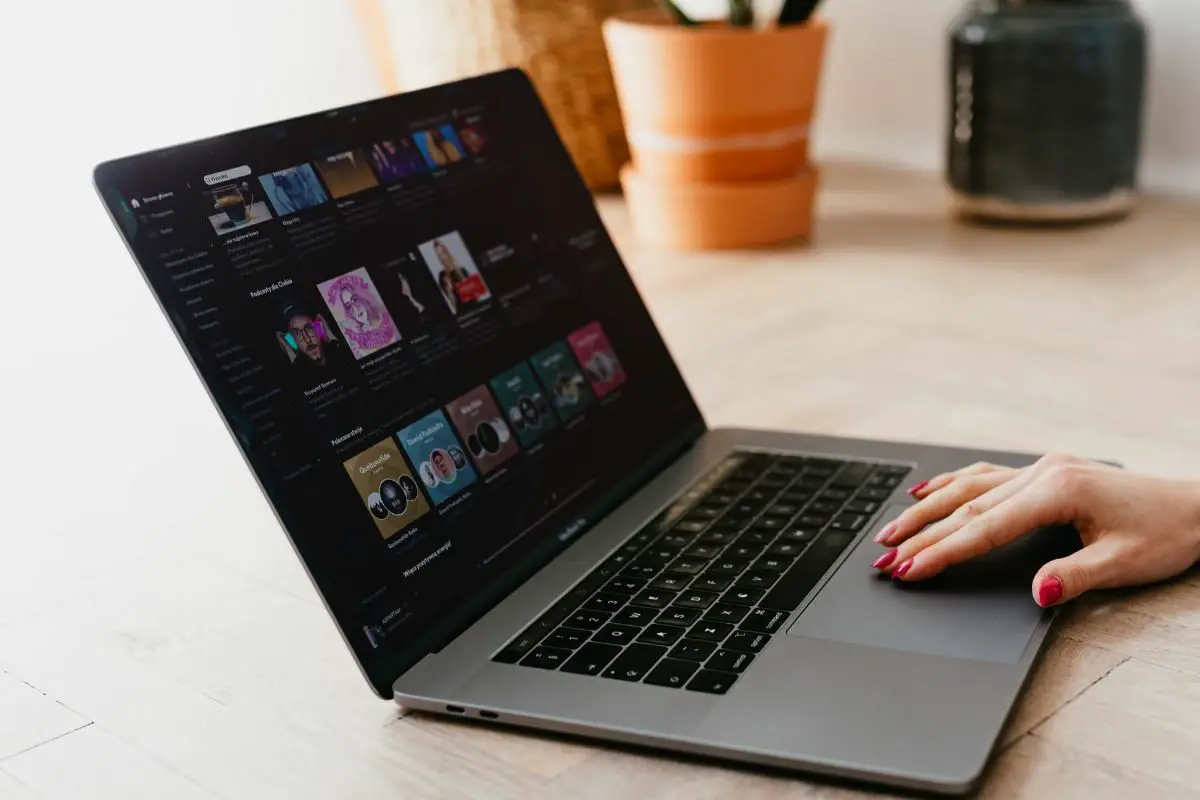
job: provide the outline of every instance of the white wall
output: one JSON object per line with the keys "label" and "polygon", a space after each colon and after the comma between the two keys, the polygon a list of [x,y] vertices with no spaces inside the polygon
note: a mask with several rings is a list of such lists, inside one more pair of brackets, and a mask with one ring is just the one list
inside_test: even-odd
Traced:
{"label": "white wall", "polygon": [[[821,11],[834,25],[815,140],[818,157],[864,159],[927,170],[940,170],[943,164],[947,31],[967,0],[825,0]],[[1200,40],[1200,8],[1195,0],[1134,0],[1151,29],[1152,55],[1142,175],[1146,187],[1200,196]],[[681,5],[704,15],[724,6],[723,0],[681,0]]]}

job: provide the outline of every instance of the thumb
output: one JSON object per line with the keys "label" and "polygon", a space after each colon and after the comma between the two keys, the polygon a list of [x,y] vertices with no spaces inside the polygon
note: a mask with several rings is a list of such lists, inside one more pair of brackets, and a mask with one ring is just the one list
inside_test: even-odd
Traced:
{"label": "thumb", "polygon": [[1116,541],[1111,539],[1097,541],[1064,558],[1049,562],[1039,570],[1033,581],[1033,596],[1040,606],[1049,607],[1070,601],[1101,584],[1115,568],[1117,562]]}

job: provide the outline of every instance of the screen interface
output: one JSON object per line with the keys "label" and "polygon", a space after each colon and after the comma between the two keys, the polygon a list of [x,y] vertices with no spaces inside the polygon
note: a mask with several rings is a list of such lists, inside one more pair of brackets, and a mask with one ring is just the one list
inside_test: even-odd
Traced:
{"label": "screen interface", "polygon": [[379,691],[429,648],[429,633],[499,580],[527,568],[533,553],[564,545],[614,502],[617,483],[702,424],[701,417],[612,244],[577,173],[524,75],[508,72],[123,159],[97,168],[97,188],[369,679]]}

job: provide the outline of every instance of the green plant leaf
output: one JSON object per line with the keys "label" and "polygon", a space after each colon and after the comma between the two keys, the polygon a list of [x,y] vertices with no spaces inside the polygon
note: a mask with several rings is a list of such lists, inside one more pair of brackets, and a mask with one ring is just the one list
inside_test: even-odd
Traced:
{"label": "green plant leaf", "polygon": [[689,26],[695,26],[700,23],[690,17],[671,0],[660,0],[660,4],[675,21],[682,25]]}

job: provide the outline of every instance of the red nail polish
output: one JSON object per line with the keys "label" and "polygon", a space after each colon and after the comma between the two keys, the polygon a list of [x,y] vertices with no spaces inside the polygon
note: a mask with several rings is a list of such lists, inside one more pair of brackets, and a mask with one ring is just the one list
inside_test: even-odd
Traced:
{"label": "red nail polish", "polygon": [[928,480],[918,483],[906,491],[911,495],[915,495],[927,486],[928,486],[929,482]]}
{"label": "red nail polish", "polygon": [[1052,575],[1044,580],[1039,587],[1038,592],[1038,602],[1040,606],[1045,607],[1053,606],[1061,600],[1063,595],[1063,586],[1061,580],[1056,576]]}
{"label": "red nail polish", "polygon": [[893,573],[892,578],[897,580],[901,579],[906,575],[913,565],[913,559],[909,558],[898,566]]}
{"label": "red nail polish", "polygon": [[876,569],[884,569],[892,564],[897,555],[898,550],[894,549],[882,555],[872,563],[872,567]]}
{"label": "red nail polish", "polygon": [[882,543],[895,533],[897,526],[894,522],[887,525],[877,533],[873,540],[877,543]]}

